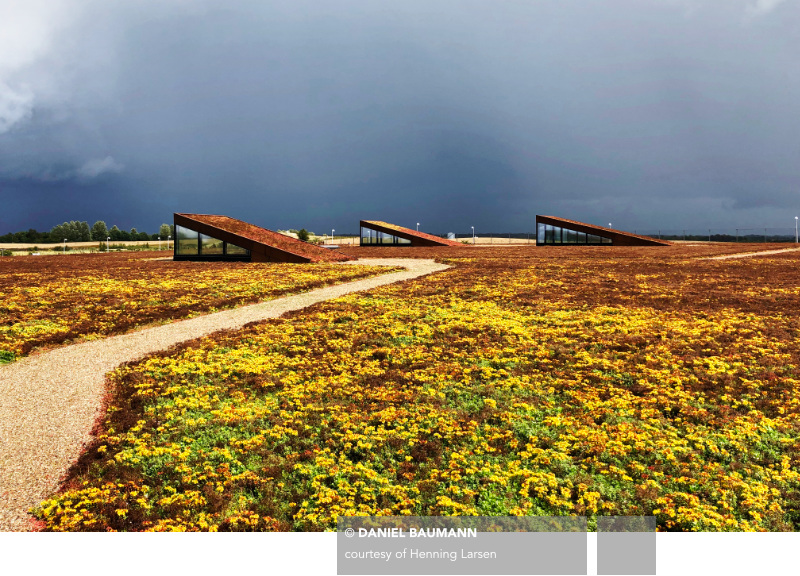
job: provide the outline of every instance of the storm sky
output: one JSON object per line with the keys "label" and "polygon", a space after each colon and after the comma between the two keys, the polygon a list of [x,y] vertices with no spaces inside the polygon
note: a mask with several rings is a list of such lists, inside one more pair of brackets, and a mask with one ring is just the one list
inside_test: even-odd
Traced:
{"label": "storm sky", "polygon": [[81,0],[0,0],[0,234],[34,227],[43,231],[66,220],[96,221],[153,232],[175,212],[225,214],[271,228],[356,232],[359,219],[380,219],[431,232],[532,231],[535,214],[547,214],[631,230],[763,226],[792,228],[800,209],[800,4],[795,0],[386,0],[128,0],[116,2]]}

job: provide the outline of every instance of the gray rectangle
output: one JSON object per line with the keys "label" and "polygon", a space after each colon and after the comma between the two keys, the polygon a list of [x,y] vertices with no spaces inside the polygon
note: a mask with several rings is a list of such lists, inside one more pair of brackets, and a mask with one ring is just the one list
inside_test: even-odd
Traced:
{"label": "gray rectangle", "polygon": [[340,517],[338,523],[337,546],[337,575],[381,574],[467,574],[506,574],[510,575],[563,574],[587,575],[587,550],[586,517]]}
{"label": "gray rectangle", "polygon": [[656,521],[654,517],[611,516],[613,517],[598,517],[597,556],[597,575],[656,575]]}

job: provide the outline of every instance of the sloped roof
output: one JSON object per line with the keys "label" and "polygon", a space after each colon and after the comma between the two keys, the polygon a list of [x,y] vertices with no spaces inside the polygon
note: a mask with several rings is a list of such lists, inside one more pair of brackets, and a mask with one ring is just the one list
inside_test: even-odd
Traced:
{"label": "sloped roof", "polygon": [[306,259],[311,262],[349,261],[353,258],[335,250],[323,248],[293,238],[231,217],[216,215],[177,213],[181,217],[213,227],[223,231],[284,252]]}
{"label": "sloped roof", "polygon": [[381,227],[390,230],[397,232],[403,235],[419,238],[442,245],[455,246],[463,246],[460,242],[446,239],[433,235],[381,221],[366,220],[362,220],[362,225]]}
{"label": "sloped roof", "polygon": [[543,215],[536,215],[537,220],[542,219],[547,219],[559,225],[571,225],[586,232],[593,232],[601,236],[605,236],[613,238],[620,238],[635,239],[640,241],[644,244],[653,245],[661,245],[668,246],[673,244],[669,241],[657,239],[649,236],[640,235],[612,228],[608,228],[604,227],[559,217]]}

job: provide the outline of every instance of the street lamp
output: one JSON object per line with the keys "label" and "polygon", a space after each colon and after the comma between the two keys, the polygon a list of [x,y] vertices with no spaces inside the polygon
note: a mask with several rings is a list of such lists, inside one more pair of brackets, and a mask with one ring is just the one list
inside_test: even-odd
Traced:
{"label": "street lamp", "polygon": [[109,241],[110,241],[110,237],[107,237],[107,252],[111,251],[110,250]]}
{"label": "street lamp", "polygon": [[419,228],[420,223],[417,223],[416,225],[416,229],[418,232]]}
{"label": "street lamp", "polygon": [[67,239],[65,239],[63,240],[64,244],[64,248],[63,252],[65,255],[66,245]]}
{"label": "street lamp", "polygon": [[170,245],[171,235],[168,235],[168,244],[167,248],[168,250],[170,249]]}
{"label": "street lamp", "polygon": [[472,227],[473,243],[474,244],[476,243],[475,236],[475,230],[473,225]]}
{"label": "street lamp", "polygon": [[796,238],[795,239],[796,245],[798,242],[798,216],[795,216],[795,221],[796,221],[795,229],[796,235],[795,233]]}
{"label": "street lamp", "polygon": [[336,229],[332,229],[331,240],[331,245],[333,242],[333,238],[335,230]]}

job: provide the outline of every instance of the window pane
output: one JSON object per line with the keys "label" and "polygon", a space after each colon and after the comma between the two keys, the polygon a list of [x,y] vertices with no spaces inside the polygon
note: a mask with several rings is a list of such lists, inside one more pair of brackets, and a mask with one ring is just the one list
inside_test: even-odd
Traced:
{"label": "window pane", "polygon": [[226,253],[229,255],[237,255],[235,256],[245,255],[243,256],[249,255],[249,250],[233,244],[227,243],[226,246]]}
{"label": "window pane", "polygon": [[611,244],[612,242],[612,240],[611,239],[606,237],[602,237],[601,242],[602,240],[602,244]]}
{"label": "window pane", "polygon": [[582,244],[586,244],[587,238],[587,236],[585,232],[577,232],[577,243]]}
{"label": "window pane", "polygon": [[537,243],[545,243],[546,225],[542,224],[538,224],[537,237]]}
{"label": "window pane", "polygon": [[198,234],[196,231],[180,226],[175,226],[176,234],[176,254],[181,255],[197,255],[198,251]]}
{"label": "window pane", "polygon": [[204,256],[223,255],[223,241],[203,234],[200,235],[201,250],[200,254]]}
{"label": "window pane", "polygon": [[588,243],[591,244],[599,244],[601,243],[601,239],[600,237],[595,235],[589,234],[588,237]]}
{"label": "window pane", "polygon": [[553,227],[554,233],[554,243],[559,244],[563,243],[562,242],[562,229],[559,227],[554,227],[556,226]]}
{"label": "window pane", "polygon": [[397,243],[401,245],[408,245],[412,242],[410,240],[403,238],[397,237]]}
{"label": "window pane", "polygon": [[545,225],[545,242],[546,244],[550,244],[554,243],[554,231],[553,227],[549,225]]}
{"label": "window pane", "polygon": [[577,239],[577,235],[575,231],[567,229],[564,229],[562,233],[563,235],[563,242],[565,243],[574,244]]}

